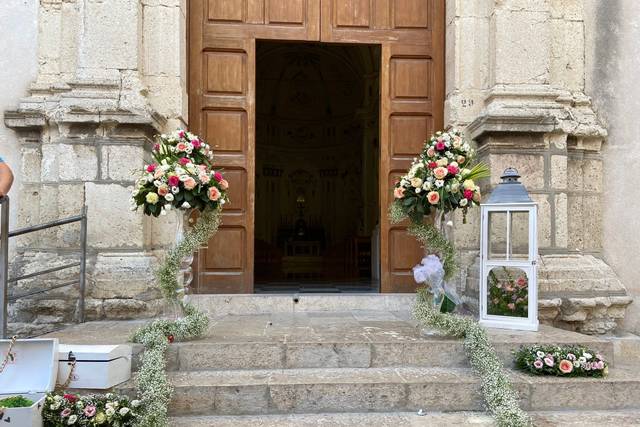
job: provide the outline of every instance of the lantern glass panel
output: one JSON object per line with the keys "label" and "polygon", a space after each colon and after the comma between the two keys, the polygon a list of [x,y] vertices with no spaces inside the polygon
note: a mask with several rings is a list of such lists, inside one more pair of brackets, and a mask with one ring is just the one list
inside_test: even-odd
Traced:
{"label": "lantern glass panel", "polygon": [[501,212],[489,212],[488,217],[488,257],[492,260],[507,260],[507,212],[499,211]]}
{"label": "lantern glass panel", "polygon": [[514,267],[493,267],[489,272],[487,278],[487,315],[528,318],[528,292],[529,278],[526,272],[521,269]]}
{"label": "lantern glass panel", "polygon": [[529,211],[512,211],[510,214],[510,230],[509,259],[514,260],[527,260],[529,257]]}

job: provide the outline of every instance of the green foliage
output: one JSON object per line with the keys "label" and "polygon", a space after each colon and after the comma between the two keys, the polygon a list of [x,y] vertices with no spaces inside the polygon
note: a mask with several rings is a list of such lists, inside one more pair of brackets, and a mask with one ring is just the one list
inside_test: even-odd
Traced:
{"label": "green foliage", "polygon": [[12,396],[4,399],[0,399],[0,408],[12,408],[29,407],[33,405],[34,403],[32,400],[28,399],[23,396]]}
{"label": "green foliage", "polygon": [[532,425],[531,419],[519,406],[517,393],[514,389],[495,350],[490,343],[485,330],[471,317],[439,312],[433,308],[430,297],[426,289],[419,289],[417,297],[417,302],[414,308],[414,315],[417,320],[426,326],[435,327],[455,337],[464,338],[465,351],[475,372],[481,379],[481,387],[487,408],[494,416],[499,427],[523,427]]}

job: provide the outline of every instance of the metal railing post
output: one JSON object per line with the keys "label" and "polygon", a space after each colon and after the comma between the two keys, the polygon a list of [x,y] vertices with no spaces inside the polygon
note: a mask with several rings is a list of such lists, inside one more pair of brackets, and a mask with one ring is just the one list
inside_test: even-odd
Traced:
{"label": "metal railing post", "polygon": [[87,208],[85,204],[82,210],[82,217],[80,231],[80,254],[81,260],[80,260],[79,283],[79,323],[85,323],[85,301],[86,279],[86,270],[87,248]]}
{"label": "metal railing post", "polygon": [[8,311],[8,254],[9,232],[9,200],[8,195],[0,198],[0,279],[0,338],[7,339]]}

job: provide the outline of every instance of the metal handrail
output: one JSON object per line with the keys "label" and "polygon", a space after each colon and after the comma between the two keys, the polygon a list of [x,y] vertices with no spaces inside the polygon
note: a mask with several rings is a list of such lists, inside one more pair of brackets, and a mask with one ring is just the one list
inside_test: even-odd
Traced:
{"label": "metal handrail", "polygon": [[[16,230],[9,232],[9,208],[10,204],[9,197],[0,197],[0,320],[0,337],[5,339],[7,335],[8,313],[8,303],[26,297],[73,285],[79,283],[79,313],[78,320],[81,324],[85,320],[86,259],[87,253],[87,210],[85,205],[80,215],[74,216]],[[80,261],[38,271],[9,279],[8,274],[8,250],[9,238],[64,225],[80,221]],[[67,269],[79,266],[79,279],[65,282],[43,289],[28,292],[10,297],[8,295],[8,284],[43,275]]]}

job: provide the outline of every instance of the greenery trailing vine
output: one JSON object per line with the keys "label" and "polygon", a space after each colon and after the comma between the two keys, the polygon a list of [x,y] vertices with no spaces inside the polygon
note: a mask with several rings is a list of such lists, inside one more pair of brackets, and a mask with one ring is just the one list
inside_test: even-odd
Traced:
{"label": "greenery trailing vine", "polygon": [[216,233],[220,224],[220,216],[221,206],[216,209],[208,209],[203,212],[194,226],[185,235],[184,239],[168,252],[164,261],[156,273],[162,294],[166,301],[180,307],[183,317],[174,320],[158,319],[136,331],[132,337],[132,341],[143,345],[144,351],[141,357],[141,364],[136,379],[137,392],[142,404],[142,413],[137,424],[142,427],[159,427],[168,425],[168,408],[173,390],[166,374],[166,365],[165,354],[170,342],[181,341],[198,338],[206,332],[209,323],[208,316],[192,305],[185,303],[178,298],[180,285],[178,278],[181,260],[196,251]]}
{"label": "greenery trailing vine", "polygon": [[449,313],[442,313],[433,308],[427,289],[423,288],[418,290],[416,304],[413,311],[414,317],[425,326],[435,327],[455,337],[464,338],[464,349],[475,372],[481,379],[481,388],[487,408],[493,415],[498,425],[502,427],[527,427],[532,425],[532,421],[526,412],[520,408],[518,394],[514,389],[495,350],[489,341],[486,331],[473,318]]}

